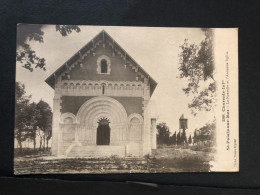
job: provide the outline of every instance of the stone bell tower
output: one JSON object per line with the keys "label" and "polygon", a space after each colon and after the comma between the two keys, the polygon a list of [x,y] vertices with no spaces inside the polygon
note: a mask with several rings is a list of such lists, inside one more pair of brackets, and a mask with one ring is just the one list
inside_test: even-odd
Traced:
{"label": "stone bell tower", "polygon": [[187,120],[184,116],[184,114],[182,114],[179,120],[179,129],[185,130],[188,129],[188,118]]}

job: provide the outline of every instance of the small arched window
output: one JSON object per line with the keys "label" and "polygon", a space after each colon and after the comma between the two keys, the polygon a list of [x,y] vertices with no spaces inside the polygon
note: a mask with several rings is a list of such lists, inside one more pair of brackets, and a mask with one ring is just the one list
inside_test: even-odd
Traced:
{"label": "small arched window", "polygon": [[109,57],[105,55],[101,55],[103,56],[99,56],[97,60],[97,73],[100,74],[110,74],[111,70],[111,61]]}
{"label": "small arched window", "polygon": [[67,124],[72,124],[73,123],[73,119],[71,117],[67,117],[64,119],[64,123]]}
{"label": "small arched window", "polygon": [[108,64],[107,66],[107,61],[104,59],[102,59],[101,62],[101,73],[107,73],[107,72],[108,66],[107,68]]}

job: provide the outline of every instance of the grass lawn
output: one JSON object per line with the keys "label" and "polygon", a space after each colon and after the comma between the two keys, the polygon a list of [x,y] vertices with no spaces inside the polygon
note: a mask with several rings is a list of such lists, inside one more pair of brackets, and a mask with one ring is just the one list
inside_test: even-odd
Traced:
{"label": "grass lawn", "polygon": [[109,158],[57,158],[50,156],[29,155],[23,156],[17,155],[14,160],[14,170],[15,174],[22,174],[57,173],[61,174],[74,173],[133,173],[141,172],[146,173],[173,172],[208,172],[210,168],[209,162],[213,160],[214,153],[211,148],[200,147],[166,146],[159,146],[158,149],[152,151],[152,155],[141,158],[120,158],[116,156],[112,156]]}

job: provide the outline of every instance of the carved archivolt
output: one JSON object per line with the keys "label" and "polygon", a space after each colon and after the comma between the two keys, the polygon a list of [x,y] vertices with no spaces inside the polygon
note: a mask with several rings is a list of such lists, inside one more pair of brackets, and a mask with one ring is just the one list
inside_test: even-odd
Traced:
{"label": "carved archivolt", "polygon": [[96,126],[99,119],[104,117],[108,119],[111,123],[112,124],[126,124],[127,122],[127,114],[123,106],[116,100],[112,98],[104,96],[99,96],[91,99],[87,101],[82,105],[77,114],[77,118],[80,124],[85,124],[91,126]]}
{"label": "carved archivolt", "polygon": [[132,114],[128,116],[128,122],[130,125],[131,120],[135,118],[137,118],[139,121],[139,123],[143,123],[143,118],[140,114],[136,113],[132,113]]}
{"label": "carved archivolt", "polygon": [[71,118],[73,123],[76,123],[76,116],[74,114],[70,113],[63,113],[61,116],[61,123],[64,123],[65,119],[70,118]]}
{"label": "carved archivolt", "polygon": [[[100,55],[102,56],[98,57],[97,62],[97,73],[100,74],[110,74],[111,70],[111,61],[109,57],[105,55]],[[108,68],[107,66],[107,73],[101,73],[101,62],[102,60],[106,60]]]}

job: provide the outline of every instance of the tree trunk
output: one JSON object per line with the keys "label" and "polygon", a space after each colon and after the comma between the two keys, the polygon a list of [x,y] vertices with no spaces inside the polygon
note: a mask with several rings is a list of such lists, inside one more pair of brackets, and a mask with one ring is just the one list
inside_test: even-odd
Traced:
{"label": "tree trunk", "polygon": [[22,153],[22,142],[20,141],[18,141],[19,146],[20,150],[19,148],[20,153]]}
{"label": "tree trunk", "polygon": [[47,144],[47,152],[48,150],[48,144],[49,140],[48,139],[46,140]]}
{"label": "tree trunk", "polygon": [[34,151],[35,153],[36,145],[36,136],[34,136],[33,143],[34,147]]}
{"label": "tree trunk", "polygon": [[42,138],[40,138],[40,143],[39,150],[41,150],[42,144]]}
{"label": "tree trunk", "polygon": [[43,141],[43,150],[45,150],[45,147],[46,137],[44,132]]}
{"label": "tree trunk", "polygon": [[37,127],[38,126],[34,126],[33,133],[33,143],[34,151],[35,153],[36,145],[36,137],[37,133],[36,135]]}

